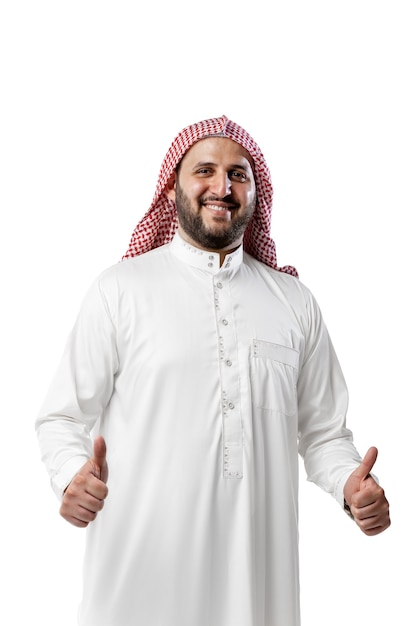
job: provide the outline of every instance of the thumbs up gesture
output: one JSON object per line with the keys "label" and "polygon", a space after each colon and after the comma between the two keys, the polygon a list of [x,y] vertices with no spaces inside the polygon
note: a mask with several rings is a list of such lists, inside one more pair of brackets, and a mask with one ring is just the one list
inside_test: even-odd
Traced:
{"label": "thumbs up gesture", "polygon": [[345,500],[349,506],[354,519],[362,531],[369,536],[377,535],[387,529],[390,525],[389,504],[385,496],[385,492],[372,477],[370,473],[377,459],[378,451],[376,447],[371,447],[366,454],[358,468],[349,477],[344,487],[344,496]]}
{"label": "thumbs up gesture", "polygon": [[78,527],[85,527],[96,518],[98,512],[102,510],[108,491],[106,483],[108,478],[108,469],[106,457],[106,445],[103,437],[100,436],[95,439],[93,457],[89,459],[79,471],[65,490],[60,509],[60,513],[62,517],[72,524]]}

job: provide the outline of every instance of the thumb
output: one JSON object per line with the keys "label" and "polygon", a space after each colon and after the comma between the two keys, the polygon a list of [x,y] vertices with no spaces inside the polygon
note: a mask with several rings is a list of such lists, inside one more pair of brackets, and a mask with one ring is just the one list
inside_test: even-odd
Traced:
{"label": "thumb", "polygon": [[107,472],[106,449],[106,444],[104,439],[102,436],[98,436],[94,441],[93,454],[92,460],[97,470],[96,476],[105,482],[107,481]]}
{"label": "thumb", "polygon": [[354,473],[355,477],[361,481],[367,478],[371,471],[377,459],[378,451],[376,447],[371,447],[366,454],[361,463]]}

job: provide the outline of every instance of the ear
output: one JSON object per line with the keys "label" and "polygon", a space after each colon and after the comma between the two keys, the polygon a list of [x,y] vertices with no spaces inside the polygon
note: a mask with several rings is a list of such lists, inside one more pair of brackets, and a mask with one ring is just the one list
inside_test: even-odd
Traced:
{"label": "ear", "polygon": [[176,172],[174,171],[171,176],[167,183],[166,188],[166,194],[171,200],[175,202],[176,192]]}

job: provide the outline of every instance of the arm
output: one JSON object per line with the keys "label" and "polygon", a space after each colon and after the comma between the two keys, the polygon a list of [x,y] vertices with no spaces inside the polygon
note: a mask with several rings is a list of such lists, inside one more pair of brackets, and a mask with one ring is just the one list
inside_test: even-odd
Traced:
{"label": "arm", "polygon": [[362,461],[353,443],[352,433],[346,426],[346,416],[348,405],[348,393],[342,372],[318,306],[311,294],[307,294],[306,306],[305,346],[303,363],[300,371],[298,383],[299,417],[299,451],[304,460],[308,478],[335,497],[341,506],[346,502],[354,519],[366,534],[377,534],[389,526],[388,503],[382,489],[370,474],[376,459],[376,449],[372,448]]}
{"label": "arm", "polygon": [[[83,303],[75,326],[69,337],[63,357],[36,421],[36,427],[42,458],[50,475],[52,487],[59,499],[63,499],[62,512],[65,518],[68,514],[66,505],[83,475],[89,484],[93,478],[97,480],[99,463],[94,462],[95,455],[92,449],[91,430],[103,416],[113,392],[114,378],[118,368],[118,362],[116,346],[116,333],[109,307],[100,287],[100,281],[96,281],[89,291]],[[103,501],[107,489],[104,483],[97,492],[93,490],[93,496]],[[99,454],[96,461],[104,455]]]}

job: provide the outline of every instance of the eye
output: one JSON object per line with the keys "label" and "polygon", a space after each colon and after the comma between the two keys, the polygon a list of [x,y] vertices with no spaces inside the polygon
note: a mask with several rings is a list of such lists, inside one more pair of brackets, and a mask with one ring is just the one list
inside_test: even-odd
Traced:
{"label": "eye", "polygon": [[212,170],[210,168],[206,167],[202,167],[200,168],[199,168],[194,172],[198,175],[205,176],[210,175]]}
{"label": "eye", "polygon": [[230,172],[230,178],[239,182],[245,182],[247,179],[247,175],[245,172],[238,170],[234,170]]}

